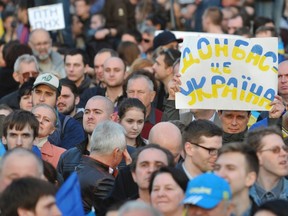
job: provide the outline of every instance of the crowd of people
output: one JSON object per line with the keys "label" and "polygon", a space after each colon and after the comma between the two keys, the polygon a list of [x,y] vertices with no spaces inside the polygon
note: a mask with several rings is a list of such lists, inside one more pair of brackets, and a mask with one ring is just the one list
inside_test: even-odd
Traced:
{"label": "crowd of people", "polygon": [[[0,156],[0,216],[13,216],[105,215],[190,216],[287,216],[288,196],[288,91],[288,62],[286,54],[288,50],[288,0],[174,0],[55,0],[49,1],[37,0],[0,0],[0,7]],[[175,94],[180,91],[181,77],[179,71],[182,39],[175,36],[173,30],[214,34],[238,35],[245,38],[260,37],[278,37],[278,94],[270,104],[271,110],[261,112],[254,110],[216,110],[212,103],[209,109],[178,110],[175,105]],[[32,7],[62,3],[66,29],[50,31],[40,28],[33,29],[29,22],[28,10]],[[72,183],[79,192],[71,195],[77,202],[64,200],[59,194],[64,185],[76,174],[76,182]],[[66,209],[73,209],[67,214]]]}

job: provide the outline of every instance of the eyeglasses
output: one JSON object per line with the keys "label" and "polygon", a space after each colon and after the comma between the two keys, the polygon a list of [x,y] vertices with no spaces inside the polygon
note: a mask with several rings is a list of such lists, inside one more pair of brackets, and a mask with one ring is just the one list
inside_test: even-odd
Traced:
{"label": "eyeglasses", "polygon": [[168,54],[168,55],[173,62],[175,62],[176,59],[175,58],[169,49],[165,49],[167,50],[164,50],[164,53]]}
{"label": "eyeglasses", "polygon": [[149,43],[150,41],[150,39],[148,39],[142,38],[142,41],[146,42],[144,43]]}
{"label": "eyeglasses", "polygon": [[214,156],[218,154],[218,149],[213,148],[209,148],[202,146],[196,143],[190,142],[189,143],[191,144],[204,149],[207,150],[210,155]]}
{"label": "eyeglasses", "polygon": [[284,146],[279,147],[281,146],[277,146],[267,149],[259,150],[259,152],[268,151],[270,151],[275,154],[279,154],[282,148],[287,154],[288,152],[288,146],[286,145],[282,145]]}
{"label": "eyeglasses", "polygon": [[35,71],[29,71],[31,72],[27,72],[21,73],[24,80],[27,81],[29,81],[27,80],[31,77],[36,78],[39,74],[39,72]]}
{"label": "eyeglasses", "polygon": [[176,65],[180,64],[180,60],[182,59],[178,58],[177,58],[173,64],[173,70],[176,66]]}

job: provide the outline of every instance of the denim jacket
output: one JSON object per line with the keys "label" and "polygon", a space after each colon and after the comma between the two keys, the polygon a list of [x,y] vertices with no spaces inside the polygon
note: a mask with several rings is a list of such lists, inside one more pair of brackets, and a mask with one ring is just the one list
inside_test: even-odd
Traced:
{"label": "denim jacket", "polygon": [[[255,184],[250,188],[250,192],[249,192],[251,197],[252,197],[254,201],[258,206],[262,204],[261,200],[256,191]],[[287,179],[283,177],[284,178],[283,189],[280,195],[279,199],[281,199],[288,200],[288,181]]]}

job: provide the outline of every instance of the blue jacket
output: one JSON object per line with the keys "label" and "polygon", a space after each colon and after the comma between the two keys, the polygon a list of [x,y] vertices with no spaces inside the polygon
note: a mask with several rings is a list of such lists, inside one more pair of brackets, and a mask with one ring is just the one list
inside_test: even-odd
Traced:
{"label": "blue jacket", "polygon": [[75,167],[78,166],[82,157],[82,155],[89,155],[89,151],[86,150],[86,148],[88,144],[88,139],[87,137],[84,141],[72,148],[68,150],[61,155],[57,166],[57,170],[58,172],[63,178],[65,180],[71,175],[74,170],[75,172]]}
{"label": "blue jacket", "polygon": [[[255,185],[253,185],[250,189],[250,196],[251,196],[253,200],[258,206],[262,204],[260,198],[257,193],[256,190]],[[283,188],[284,187],[281,193],[279,198],[281,199],[288,200],[288,181],[287,179],[283,177],[284,179],[284,184]]]}
{"label": "blue jacket", "polygon": [[85,133],[83,127],[78,121],[73,118],[69,118],[63,129],[63,126],[62,128],[65,117],[66,116],[58,112],[58,116],[57,129],[48,137],[48,141],[53,144],[57,146],[59,146],[66,149],[69,149],[76,146],[78,144],[85,140]]}
{"label": "blue jacket", "polygon": [[[3,157],[7,150],[6,148],[8,147],[4,145],[0,139],[0,159]],[[37,146],[33,145],[32,148],[32,152],[37,156],[40,158],[42,158],[41,153],[41,152]]]}

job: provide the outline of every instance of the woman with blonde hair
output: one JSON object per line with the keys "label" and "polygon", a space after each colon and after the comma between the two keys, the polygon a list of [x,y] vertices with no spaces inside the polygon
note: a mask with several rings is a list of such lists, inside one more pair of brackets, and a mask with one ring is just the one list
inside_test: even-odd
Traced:
{"label": "woman with blonde hair", "polygon": [[135,60],[132,64],[130,68],[129,73],[133,73],[135,71],[143,69],[148,71],[152,73],[153,73],[152,65],[153,67],[153,61],[148,59],[139,58]]}

